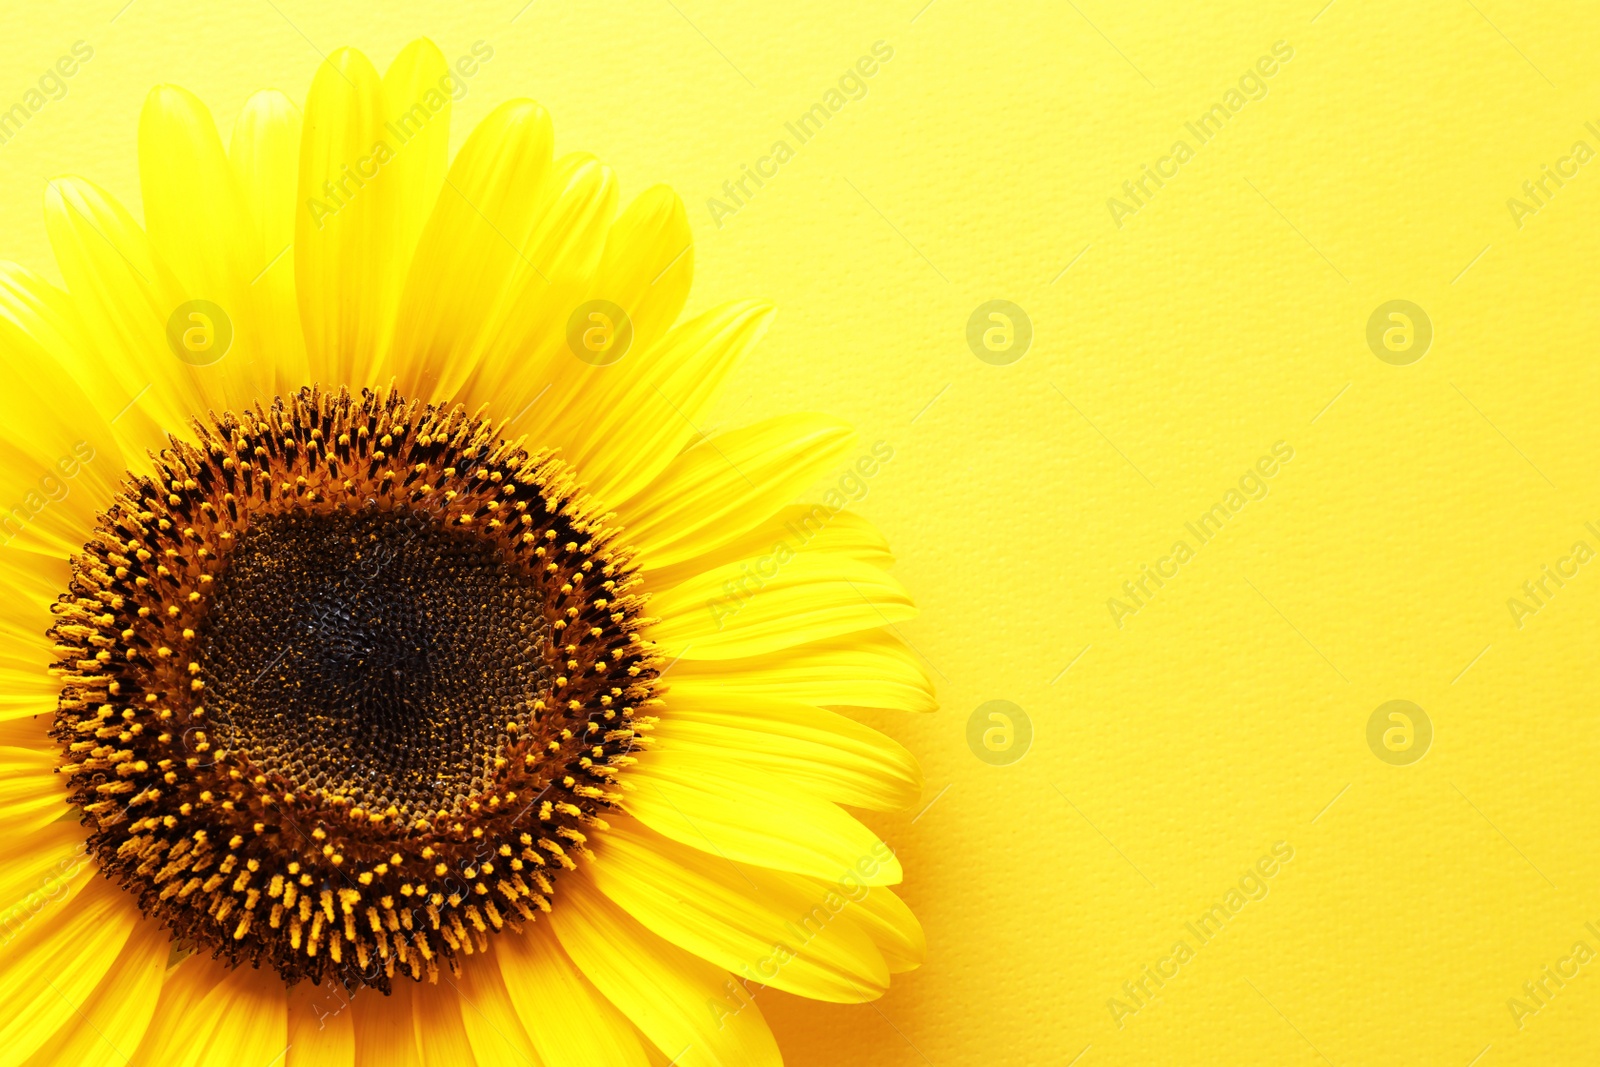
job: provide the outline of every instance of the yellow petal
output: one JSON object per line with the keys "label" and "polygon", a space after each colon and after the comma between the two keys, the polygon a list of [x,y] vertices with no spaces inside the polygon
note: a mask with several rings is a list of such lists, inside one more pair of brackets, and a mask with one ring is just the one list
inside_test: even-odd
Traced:
{"label": "yellow petal", "polygon": [[124,1067],[140,1044],[156,1008],[170,950],[169,934],[156,922],[142,918],[135,923],[129,938],[97,987],[79,1007],[70,1025],[64,1026],[27,1061],[28,1067],[56,1067],[65,1063],[77,1067]]}
{"label": "yellow petal", "polygon": [[6,839],[42,828],[68,812],[63,778],[55,773],[58,756],[46,750],[7,746],[0,748],[0,834]]}
{"label": "yellow petal", "polygon": [[902,973],[919,967],[924,960],[926,945],[923,929],[907,905],[890,889],[880,886],[864,887],[851,896],[854,906],[842,917],[857,926],[876,944],[891,973]]}
{"label": "yellow petal", "polygon": [[617,821],[597,840],[591,873],[595,886],[652,932],[736,975],[806,997],[840,1003],[858,1003],[878,997],[888,988],[889,972],[874,944],[857,926],[836,921],[850,906],[843,887],[829,888],[796,876],[735,864],[715,855],[690,849],[629,822]]}
{"label": "yellow petal", "polygon": [[500,960],[513,939],[519,941],[531,931],[509,933],[496,942],[496,960],[482,960],[478,965],[464,967],[460,978],[454,980],[461,999],[461,1019],[476,1059],[481,1064],[527,1064],[533,1067],[543,1067],[543,1063],[521,1021],[501,973]]}
{"label": "yellow petal", "polygon": [[633,330],[633,342],[644,352],[672,326],[687,300],[693,275],[694,255],[686,212],[680,198],[669,186],[658,185],[643,191],[611,225],[593,293],[627,310]]}
{"label": "yellow petal", "polygon": [[334,52],[317,70],[307,99],[300,150],[294,249],[296,288],[311,377],[324,384],[366,384],[385,331],[384,310],[393,304],[386,291],[404,269],[388,256],[395,183],[386,180],[386,167],[394,162],[395,147],[386,139],[383,92],[377,72],[362,53],[345,47]]}
{"label": "yellow petal", "polygon": [[582,305],[602,300],[621,310],[626,322],[613,322],[635,358],[650,351],[676,320],[687,298],[693,275],[692,238],[681,199],[667,186],[655,186],[639,195],[610,227],[604,241],[604,253],[587,290],[553,309],[558,316],[528,333],[534,367],[549,369],[533,376],[528,385],[549,393],[540,400],[540,415],[529,424],[537,430],[552,422],[567,405],[582,402],[582,393],[596,377],[589,361],[577,359],[568,336],[568,319]]}
{"label": "yellow petal", "polygon": [[[22,931],[51,925],[60,921],[63,908],[91,881],[96,868],[87,855],[84,828],[69,820],[58,820],[33,833],[8,841],[5,864],[0,864],[0,941],[15,937]],[[0,971],[5,967],[8,956],[0,950]]]}
{"label": "yellow petal", "polygon": [[301,133],[301,113],[292,100],[279,90],[262,90],[248,98],[235,122],[229,145],[229,161],[248,217],[262,240],[262,250],[272,257],[287,249],[293,240],[298,174],[298,155]]}
{"label": "yellow petal", "polygon": [[[42,641],[34,640],[37,630],[27,627],[21,635],[11,636],[12,623],[0,621],[0,632],[8,635],[0,639],[0,661],[9,665],[0,666],[0,726],[27,721],[34,716],[52,713],[59,694],[59,683],[47,673],[51,658]],[[47,601],[41,596],[36,604],[38,621],[48,625]],[[10,598],[16,595],[8,583],[0,580],[0,598]],[[15,612],[18,605],[13,600],[10,611]]]}
{"label": "yellow petal", "polygon": [[352,1067],[355,1043],[351,1008],[352,994],[330,978],[318,987],[304,980],[289,989],[287,1010],[289,1050],[285,1058],[285,1067]]}
{"label": "yellow petal", "polygon": [[67,297],[35,276],[12,264],[0,264],[0,378],[8,384],[0,393],[0,509],[0,624],[0,721],[52,711],[57,688],[46,670],[54,658],[43,635],[51,622],[49,608],[71,577],[66,559],[80,548],[97,507],[112,496],[122,458],[119,444],[70,369],[77,349]]}
{"label": "yellow petal", "polygon": [[612,366],[586,367],[577,399],[569,405],[535,408],[553,420],[547,426],[530,428],[542,441],[561,446],[580,479],[602,502],[624,501],[648,483],[699,434],[699,420],[731,370],[764,333],[773,315],[769,304],[742,302],[718,307],[674,328],[651,351],[628,355]]}
{"label": "yellow petal", "polygon": [[137,1051],[132,1054],[130,1062],[137,1067],[164,1067],[168,1061],[161,1058],[167,1049],[187,1039],[192,1042],[210,1031],[207,1025],[197,1034],[184,1034],[183,1029],[192,1019],[191,1012],[212,986],[222,978],[223,967],[215,962],[190,956],[167,973],[159,989],[159,999]]}
{"label": "yellow petal", "polygon": [[918,614],[907,591],[880,569],[842,556],[807,552],[758,572],[748,563],[728,564],[712,569],[652,598],[648,610],[660,620],[649,633],[668,657],[720,660],[763,655],[778,649],[904,621]]}
{"label": "yellow petal", "polygon": [[107,881],[97,879],[60,910],[35,919],[5,943],[0,956],[0,1067],[12,1067],[25,1061],[63,1027],[75,1024],[80,1006],[87,1001],[119,955],[140,917],[136,906],[127,895]]}
{"label": "yellow petal", "polygon": [[386,996],[370,992],[353,997],[351,1003],[355,1040],[354,1067],[425,1067],[416,1039],[413,1020],[413,1005],[416,983],[401,976],[392,983],[392,993]]}
{"label": "yellow petal", "polygon": [[192,414],[223,403],[222,390],[214,367],[191,366],[174,357],[165,333],[179,284],[152,252],[148,238],[126,209],[105,191],[82,179],[66,177],[49,182],[45,194],[45,220],[54,255],[72,298],[70,312],[82,332],[82,341],[61,354],[61,360],[93,401],[93,409],[136,445],[128,451],[139,456],[144,448],[164,448],[166,431],[181,428]]}
{"label": "yellow petal", "polygon": [[668,712],[649,734],[655,741],[652,759],[669,765],[678,752],[704,759],[721,757],[751,769],[774,774],[816,795],[841,804],[877,810],[902,810],[915,804],[921,795],[923,777],[915,759],[905,748],[884,735],[836,713],[811,706],[713,689],[696,691],[673,689],[668,698]]}
{"label": "yellow petal", "polygon": [[232,969],[226,978],[206,995],[196,1009],[197,1025],[204,1025],[203,1020],[214,1019],[218,1022],[207,1047],[175,1061],[180,1067],[230,1067],[243,1063],[275,1064],[287,1052],[287,998],[281,979],[274,973],[243,966]]}
{"label": "yellow petal", "polygon": [[797,497],[846,456],[854,435],[849,426],[835,419],[815,414],[790,414],[702,440],[672,460],[660,476],[619,510],[629,539],[636,547],[640,566],[647,570],[699,556],[743,535]]}
{"label": "yellow petal", "polygon": [[[435,44],[425,38],[408,43],[387,69],[382,80],[385,133],[395,151],[395,158],[384,165],[381,181],[393,185],[390,212],[391,229],[385,253],[393,259],[394,275],[386,290],[391,300],[398,296],[419,237],[439,197],[447,166],[452,104],[448,89],[449,66]],[[392,314],[393,306],[384,308],[385,314]]]}
{"label": "yellow petal", "polygon": [[174,86],[160,86],[149,93],[139,121],[140,178],[151,251],[170,270],[178,288],[163,291],[162,322],[190,300],[207,300],[220,307],[231,323],[231,348],[210,368],[231,405],[236,407],[272,389],[271,351],[263,347],[258,293],[250,283],[267,261],[210,112],[195,95]]}
{"label": "yellow petal", "polygon": [[704,572],[729,564],[747,564],[752,571],[771,573],[796,553],[828,553],[848,557],[885,571],[895,563],[886,540],[876,526],[852,511],[834,509],[821,503],[786,506],[740,535],[700,555],[669,564],[647,566],[644,571],[645,587],[652,591],[668,590]]}
{"label": "yellow petal", "polygon": [[150,91],[141,114],[139,130],[140,177],[148,232],[154,253],[173,271],[182,287],[194,295],[220,299],[252,267],[246,253],[257,250],[243,199],[209,111],[195,95],[175,86],[160,86]]}
{"label": "yellow petal", "polygon": [[[42,715],[35,718],[7,720],[0,720],[0,746],[23,749],[36,753],[53,755],[59,751],[59,743],[49,735],[52,718]],[[59,688],[52,678],[52,688]]]}
{"label": "yellow petal", "polygon": [[[652,933],[592,887],[575,878],[550,916],[562,946],[593,984],[670,1059],[683,1067],[756,1067],[782,1064],[776,1045],[757,1008],[748,1004],[736,1012],[728,974],[713,964],[692,955]],[[729,998],[729,1012],[719,1017],[707,1007]]]}
{"label": "yellow petal", "polygon": [[685,753],[649,752],[630,770],[623,808],[653,830],[680,843],[735,861],[835,881],[854,868],[866,885],[897,884],[903,875],[894,853],[869,830],[837,806],[753,768],[746,769],[724,758]]}
{"label": "yellow petal", "polygon": [[426,1067],[475,1067],[477,1061],[462,1018],[463,1010],[459,988],[451,981],[441,980],[438,984],[420,983],[414,985],[412,1004],[412,1027],[421,1061]]}
{"label": "yellow petal", "polygon": [[287,1052],[287,996],[283,983],[275,973],[246,966],[232,967],[200,955],[193,955],[168,974],[156,1012],[133,1063],[165,1067],[237,1067],[242,1064],[276,1065]]}
{"label": "yellow petal", "polygon": [[[120,485],[124,474],[126,450],[113,424],[102,414],[101,403],[127,403],[119,392],[104,392],[92,384],[97,369],[83,358],[84,337],[79,331],[72,299],[32,273],[13,264],[0,263],[0,374],[8,384],[0,393],[0,441],[10,454],[0,468],[0,499],[8,509],[0,518],[7,547],[23,529],[55,528],[67,535],[68,552],[82,546],[82,530]],[[31,490],[39,499],[30,501],[20,499]],[[51,545],[51,555],[65,555],[57,546]]]}
{"label": "yellow petal", "polygon": [[537,386],[542,373],[566,339],[566,322],[589,289],[602,255],[604,231],[615,211],[617,195],[615,174],[587,153],[574,153],[557,160],[551,168],[541,198],[550,203],[519,252],[520,270],[499,300],[483,334],[487,343],[482,359],[473,365],[461,398],[471,405],[492,400],[514,415],[526,409],[524,398]]}
{"label": "yellow petal", "polygon": [[548,114],[532,101],[518,100],[501,104],[474,129],[449,169],[448,181],[426,220],[399,309],[390,362],[401,389],[414,397],[454,397],[491,341],[486,334],[497,305],[504,303],[526,267],[522,250],[548,206],[546,181],[554,136]]}
{"label": "yellow petal", "polygon": [[928,712],[938,709],[932,684],[914,652],[897,637],[883,630],[871,630],[784,649],[758,658],[711,661],[681,661],[673,667],[670,677],[671,691],[679,695],[719,691],[765,696],[830,707],[849,706]]}
{"label": "yellow petal", "polygon": [[[547,1067],[585,1067],[590,1064],[614,1064],[620,1067],[643,1067],[647,1060],[628,1021],[593,987],[555,941],[548,924],[535,923],[518,936],[502,938],[496,952],[505,987],[527,1035]],[[557,910],[566,905],[564,897]]]}
{"label": "yellow petal", "polygon": [[260,301],[263,313],[257,324],[262,333],[261,348],[272,354],[275,390],[281,394],[308,384],[305,348],[294,289],[294,259],[291,253],[294,236],[299,152],[302,126],[300,110],[286,95],[276,90],[263,90],[249,97],[237,118],[230,141],[229,159],[248,217],[257,235],[261,258],[249,283]]}

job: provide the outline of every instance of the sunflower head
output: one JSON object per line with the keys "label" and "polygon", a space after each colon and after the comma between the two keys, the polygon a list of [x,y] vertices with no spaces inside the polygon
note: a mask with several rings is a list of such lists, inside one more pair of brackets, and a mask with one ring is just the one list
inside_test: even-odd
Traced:
{"label": "sunflower head", "polygon": [[[914,613],[880,535],[832,495],[795,503],[855,455],[849,428],[821,415],[793,414],[718,433],[705,422],[718,388],[768,325],[765,304],[727,303],[680,322],[695,258],[682,203],[658,186],[617,212],[617,178],[590,155],[553,156],[550,117],[529,100],[501,104],[450,159],[445,57],[425,40],[407,47],[382,77],[359,52],[340,51],[319,69],[303,110],[276,91],[247,101],[226,148],[203,104],[172,86],[153,90],[139,120],[142,225],[108,193],[77,177],[50,181],[45,211],[65,290],[13,265],[0,266],[0,368],[19,384],[0,423],[12,492],[42,466],[63,492],[28,493],[4,521],[0,816],[19,857],[0,876],[6,981],[61,994],[0,1008],[0,1046],[43,1063],[93,1058],[94,1033],[138,1062],[296,1062],[646,1063],[648,1046],[683,1063],[777,1062],[754,998],[768,986],[835,1002],[871,1000],[922,956],[921,929],[893,892],[899,860],[843,806],[892,811],[917,800],[921,776],[906,750],[834,709],[932,710],[931,685],[894,627]],[[51,907],[32,908],[25,887],[43,871]]]}
{"label": "sunflower head", "polygon": [[551,909],[552,877],[604,822],[596,809],[621,801],[612,781],[631,749],[657,674],[656,655],[640,633],[637,581],[611,530],[578,499],[572,474],[558,460],[506,445],[482,420],[370,391],[359,398],[306,391],[240,418],[226,414],[157,457],[158,476],[135,479],[103,515],[53,613],[62,690],[53,730],[97,862],[182,942],[231,961],[271,966],[285,979],[387,987],[398,970],[417,980],[488,946],[488,935]]}

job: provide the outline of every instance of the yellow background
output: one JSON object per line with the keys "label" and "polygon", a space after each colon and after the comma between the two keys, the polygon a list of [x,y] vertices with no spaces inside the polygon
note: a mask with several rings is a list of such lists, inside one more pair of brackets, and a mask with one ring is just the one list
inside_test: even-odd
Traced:
{"label": "yellow background", "polygon": [[[1600,924],[1595,654],[1600,564],[1592,561],[1519,629],[1505,603],[1600,522],[1594,254],[1600,218],[1600,162],[1590,163],[1519,229],[1505,203],[1599,121],[1600,14],[1575,5],[1500,0],[1239,2],[1198,7],[1157,2],[1000,5],[963,0],[755,5],[709,0],[429,4],[136,0],[7,5],[0,98],[8,106],[80,38],[96,55],[0,154],[0,253],[55,277],[39,212],[44,178],[78,172],[137,205],[136,117],[148,86],[171,80],[201,95],[226,133],[249,91],[275,85],[301,100],[322,52],[356,44],[382,68],[412,36],[430,35],[452,59],[481,38],[496,50],[455,110],[454,142],[500,99],[531,95],[552,111],[560,150],[591,149],[617,169],[626,195],[665,180],[687,201],[698,245],[694,309],[748,294],[776,300],[779,322],[724,397],[720,426],[803,407],[836,412],[897,451],[858,508],[887,531],[923,616],[901,630],[932,666],[943,711],[879,721],[923,760],[930,808],[871,820],[900,852],[929,943],[928,962],[874,1006],[822,1006],[767,992],[763,1006],[792,1064],[1576,1064],[1600,1060],[1600,961],[1517,1027],[1506,1003]],[[1295,457],[1141,612],[1115,626],[1106,605],[1279,440]],[[895,58],[739,211],[716,225],[705,203],[881,39]],[[1145,1008],[1116,1025],[1106,1005],[1279,840],[1295,857]],[[1139,213],[1115,227],[1105,202],[1158,157],[1277,40],[1295,56]],[[1015,301],[1033,321],[1033,347],[1013,366],[980,363],[964,340],[970,312],[991,298]],[[1032,750],[1011,766],[987,766],[966,745],[967,716],[989,699],[1014,700],[1032,719]],[[1367,718],[1389,699],[1414,700],[1434,724],[1432,748],[1419,763],[1391,767],[1367,748]],[[1425,308],[1436,336],[1421,362],[1391,367],[1365,345],[1368,315],[1396,297]]]}

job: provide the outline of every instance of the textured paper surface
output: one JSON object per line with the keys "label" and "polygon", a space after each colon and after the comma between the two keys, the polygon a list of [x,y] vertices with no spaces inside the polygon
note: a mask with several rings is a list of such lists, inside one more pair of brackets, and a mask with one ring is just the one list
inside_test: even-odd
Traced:
{"label": "textured paper surface", "polygon": [[[356,44],[382,68],[409,38],[430,35],[452,59],[482,39],[495,49],[455,111],[454,143],[499,100],[530,95],[552,111],[560,150],[592,150],[617,170],[626,196],[664,180],[685,198],[698,242],[693,309],[747,294],[777,301],[779,322],[724,397],[718,427],[803,407],[835,412],[895,450],[856,508],[886,530],[923,616],[900,629],[931,665],[943,711],[874,720],[918,754],[927,773],[926,809],[872,819],[906,864],[904,894],[927,926],[929,958],[877,1004],[836,1008],[767,992],[761,1002],[792,1064],[1555,1064],[1600,1058],[1600,959],[1578,960],[1575,943],[1600,953],[1596,691],[1600,561],[1577,562],[1575,543],[1600,552],[1594,259],[1600,164],[1572,156],[1575,141],[1600,152],[1594,66],[1600,20],[1578,5],[1472,0],[1395,5],[1362,0],[1176,5],[1162,3],[742,5],[701,0],[636,0],[619,4],[350,2],[66,2],[11,6],[0,42],[0,103],[9,106],[80,39],[95,53],[0,151],[0,253],[55,277],[39,211],[46,176],[82,173],[136,206],[135,119],[150,85],[175,81],[207,100],[225,133],[251,90],[276,85],[301,100],[321,53]],[[994,366],[968,348],[968,317],[991,299],[1024,308],[1034,336],[1020,361]],[[968,747],[968,717],[992,699],[1023,708],[1034,735],[1023,759],[996,767]],[[1422,359],[1396,366],[1367,345],[1368,318],[1392,299],[1422,308],[1433,335]],[[1433,735],[1421,760],[1396,766],[1368,747],[1368,719],[1395,699],[1420,707]],[[807,141],[787,130],[881,42],[893,52]],[[1206,544],[1186,527],[1219,503],[1226,520]],[[1258,483],[1246,476],[1280,442],[1294,454]],[[759,165],[769,176],[733,203],[723,188]],[[1216,904],[1222,930],[1204,942],[1187,928]],[[1217,103],[1224,113],[1205,142],[1187,128]],[[1145,566],[1177,573],[1130,596]]]}

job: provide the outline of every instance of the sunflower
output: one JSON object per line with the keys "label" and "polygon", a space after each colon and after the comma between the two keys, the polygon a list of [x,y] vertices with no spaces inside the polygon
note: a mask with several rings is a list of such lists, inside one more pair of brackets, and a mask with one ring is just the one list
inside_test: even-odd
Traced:
{"label": "sunflower", "polygon": [[316,72],[303,114],[279,91],[259,92],[244,105],[226,149],[204,104],[174,86],[151,91],[138,123],[143,225],[98,186],[74,177],[47,183],[46,218],[64,289],[12,264],[0,267],[4,545],[0,566],[0,834],[0,1064],[100,1064],[770,1064],[781,1058],[756,1000],[766,986],[833,1003],[870,1001],[922,957],[921,928],[890,888],[903,873],[894,853],[844,809],[897,810],[916,801],[921,776],[909,752],[836,709],[932,710],[931,684],[892,626],[914,614],[880,535],[831,496],[815,507],[791,503],[838,470],[876,462],[835,419],[796,413],[711,435],[698,428],[719,387],[768,325],[769,307],[730,303],[679,323],[694,264],[684,207],[662,186],[618,210],[614,174],[588,154],[553,157],[550,117],[528,100],[501,104],[448,159],[450,99],[471,67],[418,40],[381,77],[359,51],[339,51]]}

